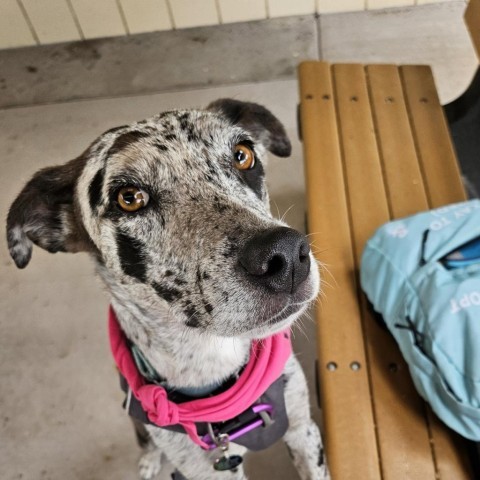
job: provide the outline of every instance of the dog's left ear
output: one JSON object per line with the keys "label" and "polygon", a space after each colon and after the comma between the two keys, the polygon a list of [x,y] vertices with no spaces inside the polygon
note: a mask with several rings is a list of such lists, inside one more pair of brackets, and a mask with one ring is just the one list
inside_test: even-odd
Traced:
{"label": "dog's left ear", "polygon": [[219,99],[208,105],[207,109],[222,114],[230,120],[233,124],[241,126],[251,133],[254,138],[265,146],[269,151],[278,156],[283,157],[288,157],[291,153],[291,144],[281,123],[269,110],[259,104],[240,101],[232,99]]}

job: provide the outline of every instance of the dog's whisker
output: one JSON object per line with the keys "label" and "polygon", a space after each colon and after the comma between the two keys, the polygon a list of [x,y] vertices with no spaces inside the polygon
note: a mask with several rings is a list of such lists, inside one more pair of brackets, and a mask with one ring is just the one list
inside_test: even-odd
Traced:
{"label": "dog's whisker", "polygon": [[272,199],[273,204],[274,204],[277,211],[277,218],[280,218],[280,213],[278,205],[276,201]]}
{"label": "dog's whisker", "polygon": [[280,221],[284,221],[286,217],[286,216],[293,207],[294,209],[295,204],[292,204],[284,213],[281,218]]}
{"label": "dog's whisker", "polygon": [[302,319],[300,317],[295,324],[295,328],[292,329],[292,332],[294,332],[296,328],[304,336],[308,343],[309,341],[308,335],[307,335],[303,325]]}

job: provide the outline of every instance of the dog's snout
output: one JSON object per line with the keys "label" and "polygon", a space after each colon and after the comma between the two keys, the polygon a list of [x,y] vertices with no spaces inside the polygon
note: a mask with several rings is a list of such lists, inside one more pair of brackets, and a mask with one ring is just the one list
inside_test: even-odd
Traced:
{"label": "dog's snout", "polygon": [[305,236],[293,229],[284,227],[278,227],[258,234],[249,240],[240,252],[239,257],[239,263],[247,271],[249,280],[255,284],[264,286],[275,292],[282,292],[295,293],[300,285],[306,280],[310,270],[310,250],[308,242]]}

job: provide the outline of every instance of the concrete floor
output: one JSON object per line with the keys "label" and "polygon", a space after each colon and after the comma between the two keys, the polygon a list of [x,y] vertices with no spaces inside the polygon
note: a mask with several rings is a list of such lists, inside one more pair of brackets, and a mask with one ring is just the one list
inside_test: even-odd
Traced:
{"label": "concrete floor", "polygon": [[[122,399],[106,338],[106,312],[108,298],[93,272],[88,258],[84,255],[49,254],[35,248],[31,264],[23,271],[17,270],[8,256],[4,239],[0,236],[0,262],[3,272],[0,288],[0,477],[6,480],[92,480],[135,479],[138,454],[130,424],[120,406]],[[71,159],[102,131],[167,109],[203,105],[218,97],[233,97],[261,103],[269,107],[284,123],[293,143],[293,156],[289,159],[271,158],[267,171],[274,213],[284,214],[293,227],[303,230],[305,210],[301,145],[296,134],[297,82],[293,79],[289,79],[165,93],[97,99],[12,108],[0,112],[1,175],[0,180],[0,212],[3,219],[12,200],[27,179],[39,168]],[[318,35],[311,35],[309,49],[326,60],[367,62],[382,61],[433,64],[442,100],[448,101],[460,94],[469,82],[477,63],[462,21],[464,2],[449,2],[428,7],[324,16],[319,19]],[[247,464],[251,479],[293,480],[297,478],[282,443],[263,453],[252,455]],[[304,322],[305,335],[295,330],[295,349],[306,370],[313,391],[313,369],[315,342],[315,327],[307,318]],[[319,421],[320,415],[312,395],[313,416]],[[167,467],[158,478],[167,480],[170,472]]]}

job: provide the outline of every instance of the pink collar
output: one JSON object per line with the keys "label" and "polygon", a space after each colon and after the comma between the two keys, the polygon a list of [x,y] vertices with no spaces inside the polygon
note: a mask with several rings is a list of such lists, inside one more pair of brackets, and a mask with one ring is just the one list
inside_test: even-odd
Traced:
{"label": "pink collar", "polygon": [[195,422],[222,422],[233,418],[247,409],[260,398],[273,382],[279,378],[291,353],[290,331],[286,330],[262,340],[253,340],[249,361],[238,379],[232,387],[218,395],[177,404],[168,400],[167,393],[163,387],[147,383],[138,370],[127,343],[127,339],[118,322],[114,310],[110,306],[109,313],[109,334],[111,350],[116,364],[122,374],[125,378],[133,394],[139,401],[146,412],[150,421],[159,426],[164,426],[180,424],[194,442],[204,448],[208,448],[207,444],[201,440],[197,433]]}

